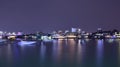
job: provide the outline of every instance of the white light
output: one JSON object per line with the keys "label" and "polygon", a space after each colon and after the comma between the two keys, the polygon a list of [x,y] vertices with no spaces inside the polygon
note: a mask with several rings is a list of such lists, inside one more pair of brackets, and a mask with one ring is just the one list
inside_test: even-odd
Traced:
{"label": "white light", "polygon": [[18,42],[18,45],[22,46],[34,44],[37,42],[35,41],[20,41],[22,42]]}
{"label": "white light", "polygon": [[44,41],[49,42],[47,41],[52,41],[52,37],[51,36],[47,37],[49,36],[43,36],[40,38]]}
{"label": "white light", "polygon": [[16,35],[15,31],[14,33],[13,31],[12,35]]}

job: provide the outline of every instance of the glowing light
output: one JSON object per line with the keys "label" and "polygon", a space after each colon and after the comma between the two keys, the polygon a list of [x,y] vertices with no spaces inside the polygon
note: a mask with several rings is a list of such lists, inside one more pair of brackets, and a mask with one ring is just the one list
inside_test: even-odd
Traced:
{"label": "glowing light", "polygon": [[60,40],[65,40],[63,39],[57,39]]}
{"label": "glowing light", "polygon": [[120,36],[115,36],[119,38],[120,38]]}
{"label": "glowing light", "polygon": [[85,36],[85,38],[88,38],[88,36]]}
{"label": "glowing light", "polygon": [[35,41],[20,41],[22,42],[18,42],[18,45],[22,46],[35,44],[37,42]]}
{"label": "glowing light", "polygon": [[3,31],[0,31],[0,35],[3,35]]}
{"label": "glowing light", "polygon": [[109,39],[108,42],[111,43],[115,40],[113,39]]}
{"label": "glowing light", "polygon": [[9,36],[8,39],[15,39],[17,37],[15,36]]}
{"label": "glowing light", "polygon": [[112,36],[108,35],[104,37],[109,38]]}
{"label": "glowing light", "polygon": [[67,36],[67,37],[71,38],[75,38],[77,36],[71,35]]}
{"label": "glowing light", "polygon": [[47,37],[49,36],[42,36],[41,38],[42,40],[47,42],[52,41],[52,37],[51,36]]}
{"label": "glowing light", "polygon": [[70,45],[74,45],[75,43],[74,39],[68,39],[68,40],[70,44]]}
{"label": "glowing light", "polygon": [[13,31],[12,35],[16,35],[15,31],[14,33]]}
{"label": "glowing light", "polygon": [[2,36],[0,36],[0,39],[2,39]]}
{"label": "glowing light", "polygon": [[100,66],[102,62],[103,54],[103,47],[104,49],[103,44],[103,40],[97,40],[97,64],[101,67],[103,66]]}
{"label": "glowing light", "polygon": [[103,40],[98,40],[98,45],[100,48],[102,43],[103,45]]}
{"label": "glowing light", "polygon": [[111,38],[116,38],[116,35],[112,35],[114,36],[111,36]]}
{"label": "glowing light", "polygon": [[60,39],[64,39],[66,37],[62,36],[57,36],[52,38]]}
{"label": "glowing light", "polygon": [[37,37],[36,36],[32,36],[33,39],[37,39]]}
{"label": "glowing light", "polygon": [[8,35],[13,35],[10,33],[10,32],[6,34]]}
{"label": "glowing light", "polygon": [[18,32],[17,35],[22,35],[22,32]]}

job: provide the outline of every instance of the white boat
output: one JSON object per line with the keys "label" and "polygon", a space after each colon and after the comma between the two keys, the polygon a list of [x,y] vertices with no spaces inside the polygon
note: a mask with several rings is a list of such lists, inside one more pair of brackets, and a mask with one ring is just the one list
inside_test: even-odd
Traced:
{"label": "white boat", "polygon": [[30,46],[36,43],[36,41],[22,41],[18,42],[18,45],[23,46],[27,45]]}

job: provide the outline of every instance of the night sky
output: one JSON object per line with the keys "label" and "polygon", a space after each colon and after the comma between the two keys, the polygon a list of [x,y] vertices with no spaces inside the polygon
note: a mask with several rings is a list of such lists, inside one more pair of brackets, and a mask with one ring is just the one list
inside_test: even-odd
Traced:
{"label": "night sky", "polygon": [[7,31],[15,31],[32,32],[41,31],[46,32],[50,32],[54,30],[62,30],[69,29],[69,31],[71,27],[78,27],[86,31],[96,31],[97,28],[100,27],[104,29],[105,30],[113,29],[115,28],[119,30],[120,30],[120,0],[0,0],[0,30]]}

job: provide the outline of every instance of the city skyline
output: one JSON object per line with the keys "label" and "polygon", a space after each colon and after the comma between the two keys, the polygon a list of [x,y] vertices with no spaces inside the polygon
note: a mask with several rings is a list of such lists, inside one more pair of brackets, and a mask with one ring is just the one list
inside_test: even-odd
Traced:
{"label": "city skyline", "polygon": [[120,0],[0,0],[0,67],[120,67]]}

